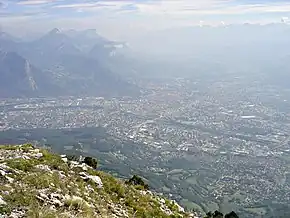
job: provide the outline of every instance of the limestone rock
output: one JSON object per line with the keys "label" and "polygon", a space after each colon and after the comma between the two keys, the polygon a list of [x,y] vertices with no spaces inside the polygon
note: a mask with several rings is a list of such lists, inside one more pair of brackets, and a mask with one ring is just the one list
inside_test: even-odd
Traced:
{"label": "limestone rock", "polygon": [[0,196],[0,205],[6,205],[7,204],[3,199],[1,195]]}
{"label": "limestone rock", "polygon": [[93,176],[88,174],[84,172],[80,172],[79,175],[80,175],[82,179],[86,180],[90,180],[94,182],[97,186],[99,188],[103,188],[103,184],[101,178],[98,176]]}

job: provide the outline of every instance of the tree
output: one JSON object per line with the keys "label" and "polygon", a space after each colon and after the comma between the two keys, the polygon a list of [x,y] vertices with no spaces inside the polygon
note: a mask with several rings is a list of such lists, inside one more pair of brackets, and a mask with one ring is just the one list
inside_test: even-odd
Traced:
{"label": "tree", "polygon": [[212,218],[212,212],[208,212],[204,218]]}
{"label": "tree", "polygon": [[231,212],[230,213],[225,215],[225,218],[239,218],[237,214],[233,211]]}
{"label": "tree", "polygon": [[82,162],[88,165],[89,166],[93,167],[95,170],[97,167],[97,160],[95,158],[89,157],[85,157],[84,161]]}
{"label": "tree", "polygon": [[149,189],[149,185],[144,182],[142,178],[136,175],[133,175],[133,177],[126,181],[126,184],[137,186],[139,186],[139,185],[143,187],[145,187],[143,188],[147,190]]}
{"label": "tree", "polygon": [[216,210],[212,216],[214,218],[223,218],[223,213],[220,212]]}
{"label": "tree", "polygon": [[223,215],[221,212],[217,211],[213,212],[215,213],[209,212],[207,213],[205,218],[224,218],[222,217],[227,218],[239,218],[235,212],[233,210],[231,213],[227,214],[224,216]]}

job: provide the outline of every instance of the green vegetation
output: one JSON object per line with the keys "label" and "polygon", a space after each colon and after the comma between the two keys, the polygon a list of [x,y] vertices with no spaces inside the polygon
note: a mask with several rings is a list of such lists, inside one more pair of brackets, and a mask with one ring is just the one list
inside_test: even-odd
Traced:
{"label": "green vegetation", "polygon": [[209,214],[208,212],[205,218],[239,218],[237,214],[234,212],[233,211],[228,214],[227,213],[224,217],[223,213],[219,212],[220,211],[216,211],[213,213],[209,212]]}
{"label": "green vegetation", "polygon": [[85,157],[84,161],[83,162],[89,166],[90,166],[94,169],[98,168],[97,167],[97,163],[98,164],[96,159],[91,157]]}
{"label": "green vegetation", "polygon": [[147,189],[149,189],[149,185],[144,182],[142,178],[136,175],[132,175],[134,176],[127,181],[126,180],[126,184],[136,186],[136,188],[141,189],[149,190]]}
{"label": "green vegetation", "polygon": [[9,160],[6,162],[9,167],[27,172],[31,170],[34,166],[34,161],[22,159],[18,158],[20,159],[13,159]]}
{"label": "green vegetation", "polygon": [[[68,154],[68,160],[79,161],[79,156],[87,156],[91,155],[98,160],[98,169],[107,172],[125,180],[129,178],[133,175],[139,175],[150,187],[150,189],[159,193],[163,193],[167,196],[172,195],[172,198],[180,200],[177,202],[191,210],[198,211],[201,215],[205,216],[206,212],[218,210],[223,211],[236,211],[238,215],[243,214],[244,216],[253,218],[261,216],[270,217],[279,216],[283,217],[286,211],[290,211],[290,207],[285,199],[287,192],[280,185],[273,194],[281,197],[276,201],[278,202],[265,200],[262,193],[247,192],[247,186],[240,187],[238,192],[234,189],[229,188],[228,193],[225,193],[225,201],[217,199],[212,195],[218,187],[216,182],[220,176],[220,172],[214,169],[209,163],[219,160],[220,156],[210,155],[200,156],[184,155],[178,156],[169,154],[159,158],[151,158],[157,156],[154,150],[147,146],[140,145],[136,142],[124,139],[120,140],[107,134],[104,128],[89,128],[64,129],[34,129],[8,130],[4,132],[0,132],[0,137],[4,143],[19,144],[28,141],[35,141],[53,151],[60,154]],[[289,158],[284,160],[285,156],[281,157],[288,169],[290,165]],[[285,185],[290,184],[290,175],[285,174]],[[247,166],[255,165],[255,160],[251,159]],[[11,149],[19,149],[18,147],[2,146]],[[282,177],[275,177],[279,184]],[[223,158],[221,164],[226,164],[227,160]],[[252,203],[253,198],[259,201],[256,203]],[[252,199],[252,200],[246,203],[245,198]],[[142,188],[142,186],[134,186],[135,189]],[[278,211],[278,215],[274,214]]]}
{"label": "green vegetation", "polygon": [[[0,195],[5,204],[0,206],[0,215],[8,215],[16,211],[22,211],[25,216],[30,217],[52,218],[57,217],[124,217],[147,218],[156,217],[160,218],[175,217],[187,217],[190,215],[179,209],[175,202],[161,198],[149,191],[146,191],[149,187],[139,176],[135,175],[126,182],[116,178],[102,171],[96,170],[97,164],[97,160],[89,157],[82,162],[87,164],[87,169],[82,168],[83,164],[77,165],[68,163],[59,156],[44,149],[37,149],[30,145],[23,146],[0,146],[1,165],[1,170],[5,172],[5,176],[0,178]],[[89,178],[99,178],[102,183],[101,189],[96,181]],[[82,178],[83,175],[87,175],[87,179]]]}

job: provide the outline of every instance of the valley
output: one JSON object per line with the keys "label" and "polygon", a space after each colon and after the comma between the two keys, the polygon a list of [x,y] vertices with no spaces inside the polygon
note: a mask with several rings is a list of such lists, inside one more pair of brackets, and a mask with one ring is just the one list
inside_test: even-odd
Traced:
{"label": "valley", "polygon": [[[91,155],[100,160],[100,168],[124,179],[136,174],[147,179],[150,187],[158,192],[164,193],[176,200],[188,209],[193,209],[203,214],[208,211],[221,210],[224,214],[234,210],[245,217],[270,216],[287,210],[290,198],[288,177],[290,164],[289,141],[289,116],[284,111],[288,104],[288,90],[273,89],[268,93],[258,91],[257,81],[252,81],[256,88],[243,92],[232,92],[230,87],[244,87],[243,81],[250,87],[251,82],[232,78],[231,82],[223,81],[223,87],[219,83],[207,85],[204,79],[202,85],[187,79],[169,80],[165,82],[152,81],[145,86],[148,92],[140,98],[124,97],[120,98],[90,97],[39,98],[19,99],[3,99],[1,105],[1,121],[0,144],[19,144],[29,141],[36,145],[50,148],[58,153]],[[280,104],[269,104],[269,97]],[[266,99],[257,103],[256,99]],[[224,93],[222,98],[219,93]]]}

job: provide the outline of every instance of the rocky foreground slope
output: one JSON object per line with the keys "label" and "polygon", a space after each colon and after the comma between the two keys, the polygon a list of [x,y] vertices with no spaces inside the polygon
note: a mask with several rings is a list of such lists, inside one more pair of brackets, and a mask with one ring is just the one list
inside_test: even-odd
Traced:
{"label": "rocky foreground slope", "polygon": [[187,213],[175,202],[146,190],[141,186],[136,186],[117,179],[106,173],[94,169],[87,164],[76,161],[71,161],[64,155],[60,156],[43,149],[37,149],[30,145],[19,145],[15,146],[0,146],[0,218],[12,217],[15,218],[21,217],[50,218],[59,217],[63,218],[86,217],[106,217],[110,218],[119,217],[146,217],[150,218],[157,217],[197,217],[197,215]]}

